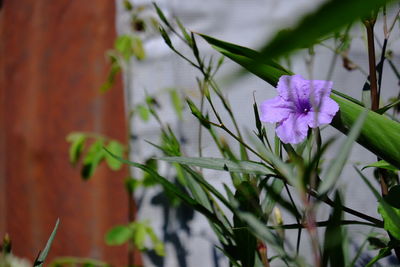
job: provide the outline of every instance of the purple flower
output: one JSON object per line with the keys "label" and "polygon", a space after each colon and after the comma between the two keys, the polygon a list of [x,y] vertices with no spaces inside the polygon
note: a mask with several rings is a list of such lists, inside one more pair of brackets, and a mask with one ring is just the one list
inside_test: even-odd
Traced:
{"label": "purple flower", "polygon": [[264,101],[260,106],[261,114],[260,118],[262,122],[278,123],[276,129],[277,135],[283,143],[297,144],[303,141],[307,135],[308,127],[315,128],[323,124],[329,124],[339,109],[338,104],[329,97],[333,85],[333,81],[315,80],[306,80],[300,75],[289,76],[285,75],[280,77],[277,87],[279,95],[275,98]]}

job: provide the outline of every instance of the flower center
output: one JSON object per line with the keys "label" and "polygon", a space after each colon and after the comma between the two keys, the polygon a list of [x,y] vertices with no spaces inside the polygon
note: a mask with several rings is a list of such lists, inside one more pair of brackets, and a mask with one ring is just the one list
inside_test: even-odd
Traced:
{"label": "flower center", "polygon": [[311,110],[311,105],[309,101],[305,99],[299,99],[299,100],[296,106],[297,106],[297,109],[299,113],[306,114]]}

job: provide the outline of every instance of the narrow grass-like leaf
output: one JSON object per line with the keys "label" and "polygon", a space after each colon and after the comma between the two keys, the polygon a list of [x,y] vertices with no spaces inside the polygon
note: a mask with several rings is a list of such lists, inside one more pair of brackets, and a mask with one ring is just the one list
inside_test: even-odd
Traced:
{"label": "narrow grass-like leaf", "polygon": [[400,170],[387,162],[383,160],[381,160],[374,163],[370,164],[369,164],[362,168],[361,170],[372,167],[376,168],[380,168],[389,170],[393,171],[397,171]]}
{"label": "narrow grass-like leaf", "polygon": [[130,161],[114,155],[107,150],[105,152],[109,153],[122,162],[140,169],[152,175],[154,179],[168,191],[176,196],[192,208],[196,210],[205,216],[213,223],[225,231],[225,233],[230,233],[229,229],[227,229],[221,221],[219,221],[217,217],[208,209],[195,200],[185,193],[181,191],[178,187],[157,173],[157,172],[146,166],[135,162]]}
{"label": "narrow grass-like leaf", "polygon": [[52,232],[47,242],[45,247],[36,260],[33,266],[35,266],[42,267],[45,260],[49,252],[54,239],[57,232],[60,220],[58,218]]}
{"label": "narrow grass-like leaf", "polygon": [[374,266],[375,263],[381,259],[390,255],[391,254],[390,252],[392,248],[384,248],[380,250],[377,256],[376,256],[368,262],[369,263],[365,266],[368,267]]}
{"label": "narrow grass-like leaf", "polygon": [[[267,193],[264,199],[261,204],[262,209],[265,217],[266,217],[266,221],[267,220],[273,209],[276,203],[276,198],[267,192]],[[274,179],[270,187],[270,191],[271,189],[276,195],[280,195],[284,187],[284,183],[282,180],[275,178]]]}
{"label": "narrow grass-like leaf", "polygon": [[325,233],[323,252],[322,266],[327,266],[328,262],[330,263],[330,266],[345,266],[344,247],[344,235],[341,224],[342,216],[342,202],[339,193],[336,193],[335,198],[334,204],[334,208],[329,220]]}
{"label": "narrow grass-like leaf", "polygon": [[174,162],[186,165],[210,169],[248,174],[257,174],[264,175],[273,174],[271,169],[260,163],[255,162],[251,161],[234,161],[222,158],[211,158],[203,157],[199,158],[189,157],[161,157],[156,159],[170,162]]}
{"label": "narrow grass-like leaf", "polygon": [[376,112],[380,114],[383,114],[391,108],[400,104],[400,99],[398,99],[393,102],[377,110]]}
{"label": "narrow grass-like leaf", "polygon": [[340,147],[337,154],[334,158],[333,163],[328,167],[327,172],[323,175],[323,179],[318,189],[320,195],[325,193],[332,188],[338,179],[341,173],[351,151],[354,142],[358,136],[360,132],[365,120],[367,115],[367,111],[364,111],[358,119],[341,146]]}
{"label": "narrow grass-like leaf", "polygon": [[244,212],[238,211],[236,213],[240,219],[246,222],[249,228],[255,236],[256,236],[262,240],[266,241],[268,245],[272,247],[275,251],[278,254],[282,257],[285,258],[287,257],[287,253],[283,248],[282,243],[278,236],[274,234],[271,230],[267,228],[265,224],[264,224],[252,214],[248,212]]}

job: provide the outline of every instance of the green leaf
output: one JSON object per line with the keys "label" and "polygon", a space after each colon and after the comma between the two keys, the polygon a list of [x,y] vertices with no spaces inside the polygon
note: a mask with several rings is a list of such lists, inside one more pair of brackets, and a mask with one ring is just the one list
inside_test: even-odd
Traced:
{"label": "green leaf", "polygon": [[258,219],[252,214],[248,212],[244,212],[237,210],[236,213],[239,217],[242,220],[247,223],[248,228],[250,229],[253,234],[262,240],[266,241],[266,242],[277,254],[283,258],[287,258],[288,253],[284,250],[282,244],[283,244],[277,235],[273,233],[270,229],[267,228],[265,224]]}
{"label": "green leaf", "polygon": [[367,111],[364,111],[357,120],[355,124],[352,128],[348,135],[348,138],[345,139],[343,143],[339,148],[338,153],[334,159],[332,164],[328,167],[327,172],[323,175],[323,179],[318,189],[319,194],[324,194],[330,190],[338,179],[341,173],[351,151],[352,146],[354,142],[358,136],[361,130],[367,115]]}
{"label": "green leaf", "polygon": [[141,60],[145,59],[146,55],[141,38],[137,37],[139,36],[134,36],[132,39],[132,52],[136,59]]}
{"label": "green leaf", "polygon": [[121,70],[121,67],[117,61],[116,61],[112,63],[111,68],[106,81],[100,88],[100,92],[104,93],[110,89],[114,85],[117,75]]}
{"label": "green leaf", "polygon": [[[264,199],[261,204],[262,210],[267,221],[269,216],[271,213],[276,203],[276,198],[267,192],[267,193]],[[284,182],[280,179],[274,178],[274,179],[270,187],[270,190],[272,190],[274,195],[275,195],[279,196],[281,193],[284,187]]]}
{"label": "green leaf", "polygon": [[[238,215],[234,214],[233,220],[234,222],[234,235],[237,248],[237,257],[241,262],[243,267],[254,267],[255,259],[255,253],[257,246],[257,241],[255,237],[249,230],[247,226],[247,223],[240,219]],[[249,182],[245,181],[239,185],[234,197],[239,203],[239,210],[249,212],[255,215],[261,215],[261,207],[259,206],[259,202],[258,195],[253,186]]]}
{"label": "green leaf", "polygon": [[79,160],[80,157],[83,150],[84,144],[86,139],[86,135],[82,133],[72,133],[67,136],[67,141],[71,143],[69,150],[69,159],[71,164],[76,164]]}
{"label": "green leaf", "polygon": [[[158,183],[164,187],[164,189],[175,195],[188,205],[205,216],[213,223],[225,231],[226,234],[230,233],[230,230],[224,226],[222,222],[211,212],[207,208],[202,205],[185,193],[181,191],[178,187],[163,177],[159,175],[156,171],[144,165],[134,162],[129,161],[114,155],[115,158],[126,164],[133,166],[142,170],[152,175],[154,179],[156,179]],[[106,151],[111,154],[107,149]]]}
{"label": "green leaf", "polygon": [[235,172],[249,174],[258,174],[262,175],[273,174],[271,170],[263,164],[251,161],[238,161],[236,162],[231,160],[220,158],[211,158],[203,157],[199,158],[191,157],[162,157],[156,159],[170,162],[174,162],[186,165],[195,166],[203,168],[225,171],[231,172]]}
{"label": "green leaf", "polygon": [[146,233],[147,235],[146,229],[147,225],[144,224],[146,223],[140,222],[135,222],[131,224],[131,225],[133,229],[133,241],[136,247],[140,250],[144,250],[145,249]]}
{"label": "green leaf", "polygon": [[83,166],[81,171],[81,175],[83,179],[87,180],[88,179],[93,175],[96,168],[104,157],[105,155],[103,148],[103,140],[99,139],[93,143],[90,147],[83,161]]}
{"label": "green leaf", "polygon": [[374,266],[375,263],[381,259],[390,255],[391,255],[391,249],[393,248],[386,247],[388,248],[384,248],[380,250],[377,256],[376,256],[372,259],[371,260],[366,266],[367,267]]}
{"label": "green leaf", "polygon": [[334,206],[333,211],[331,215],[325,232],[323,252],[322,266],[328,266],[327,263],[330,262],[330,266],[345,266],[344,247],[345,237],[341,226],[342,212],[342,202],[339,193],[336,193],[334,202]]}
{"label": "green leaf", "polygon": [[388,230],[398,241],[400,238],[400,205],[399,201],[400,197],[400,186],[396,185],[390,189],[388,195],[383,198],[380,202],[378,206],[378,212],[381,214],[384,221],[384,229]]}
{"label": "green leaf", "polygon": [[125,243],[131,238],[132,238],[133,232],[131,228],[127,226],[123,225],[117,225],[119,226],[115,226],[106,233],[105,237],[105,241],[107,245],[121,245]]}
{"label": "green leaf", "polygon": [[[400,147],[400,124],[384,116],[368,110],[367,117],[362,128],[359,136],[357,142],[384,160],[390,163],[396,167],[400,168],[400,150],[397,148]],[[224,42],[222,46],[218,43],[222,41],[202,35],[204,39],[214,46],[217,50],[231,58],[234,61],[272,85],[276,86],[280,76],[285,75],[291,75],[291,72],[285,71],[278,67],[276,63],[260,63],[259,57],[259,53],[255,51],[249,52],[242,52],[242,47]],[[346,134],[352,128],[360,114],[365,110],[358,101],[339,92],[333,90],[331,96],[340,106],[340,110],[336,115],[331,125]],[[238,48],[241,53],[235,53]],[[252,52],[257,53],[252,56]],[[249,50],[246,47],[244,51]]]}
{"label": "green leaf", "polygon": [[383,114],[391,108],[396,106],[400,104],[400,99],[398,99],[389,104],[381,108],[376,111],[379,114]]}
{"label": "green leaf", "polygon": [[[331,0],[326,2],[315,11],[307,15],[293,28],[280,31],[267,44],[262,50],[260,60],[280,57],[296,49],[303,48],[307,48],[318,42],[329,34],[337,31],[347,25],[368,15],[390,1],[384,0],[353,0],[349,1],[343,0]],[[338,19],[338,14],[340,14],[340,19]]]}
{"label": "green leaf", "polygon": [[395,172],[399,170],[399,169],[390,164],[383,160],[381,160],[374,163],[369,164],[362,168],[362,170],[372,167],[385,169],[390,170]]}
{"label": "green leaf", "polygon": [[[115,155],[122,157],[124,152],[124,146],[120,143],[114,140],[113,140],[109,142],[107,146],[107,150],[108,150]],[[110,168],[111,169],[115,171],[120,169],[122,165],[122,163],[107,153],[105,153],[105,158],[107,163]]]}
{"label": "green leaf", "polygon": [[[143,180],[142,179],[143,186],[148,187],[154,186],[158,182],[154,179],[153,179],[152,175],[148,173],[144,173]],[[151,158],[150,158],[146,160],[145,165],[149,168],[155,171],[157,171],[158,167],[157,161],[155,159]]]}
{"label": "green leaf", "polygon": [[[382,198],[379,193],[372,185],[364,175],[364,174],[356,168],[355,169],[373,193],[379,202],[378,211],[381,215],[384,221],[384,229],[388,231],[394,237],[399,240],[400,238],[400,208],[398,205],[398,200],[400,193],[399,189],[395,187],[394,191],[390,190],[389,193],[390,197]],[[394,207],[390,204],[395,204]]]}
{"label": "green leaf", "polygon": [[160,256],[165,256],[165,250],[163,242],[158,238],[154,232],[153,228],[152,228],[149,226],[147,226],[146,229],[146,231],[151,240],[153,244],[153,248],[157,255]]}
{"label": "green leaf", "polygon": [[172,104],[177,115],[180,121],[181,120],[183,119],[183,107],[180,95],[179,94],[176,89],[171,89],[170,92],[170,96]]}
{"label": "green leaf", "polygon": [[138,188],[142,183],[136,179],[131,177],[127,177],[124,182],[125,186],[125,188],[130,196],[134,191],[135,193],[136,188]]}
{"label": "green leaf", "polygon": [[127,60],[131,57],[133,53],[133,48],[132,50],[133,44],[133,38],[129,35],[120,35],[115,42],[115,49],[119,52],[121,53],[125,60]]}
{"label": "green leaf", "polygon": [[60,220],[58,218],[50,236],[46,244],[45,248],[41,252],[38,257],[35,261],[34,266],[42,267],[45,260],[49,252],[54,239],[57,232]]}
{"label": "green leaf", "polygon": [[148,108],[144,105],[140,104],[138,104],[135,109],[138,113],[141,119],[145,122],[149,120],[150,116],[150,112]]}

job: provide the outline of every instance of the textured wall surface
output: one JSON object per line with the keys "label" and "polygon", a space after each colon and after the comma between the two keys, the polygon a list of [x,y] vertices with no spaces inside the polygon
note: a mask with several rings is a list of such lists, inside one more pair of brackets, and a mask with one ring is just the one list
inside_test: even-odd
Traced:
{"label": "textured wall surface", "polygon": [[123,185],[123,179],[127,176],[126,169],[118,173],[109,171],[103,164],[89,182],[83,182],[80,178],[79,169],[71,166],[68,161],[68,145],[64,138],[72,131],[87,131],[100,133],[124,142],[126,135],[124,112],[123,92],[120,84],[104,95],[99,93],[99,87],[105,80],[108,68],[104,55],[106,50],[112,46],[115,39],[115,1],[45,0],[4,0],[0,13],[0,69],[0,98],[1,102],[0,127],[0,237],[9,232],[12,239],[14,254],[33,260],[44,246],[57,218],[62,220],[50,254],[50,258],[57,256],[74,256],[99,258],[119,265],[126,264],[127,247],[107,247],[104,243],[104,234],[112,225],[126,223],[128,219],[127,197]]}

